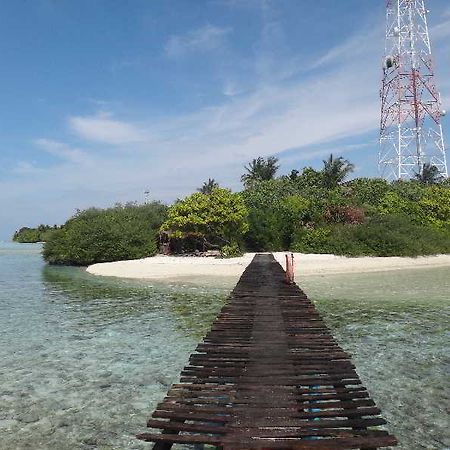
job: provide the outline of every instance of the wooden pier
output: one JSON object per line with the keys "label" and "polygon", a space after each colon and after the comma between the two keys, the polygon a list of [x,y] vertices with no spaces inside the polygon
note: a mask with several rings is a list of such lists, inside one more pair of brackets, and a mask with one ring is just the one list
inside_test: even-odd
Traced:
{"label": "wooden pier", "polygon": [[153,450],[169,450],[174,443],[193,444],[209,444],[223,450],[266,449],[318,450],[335,449],[374,449],[396,445],[396,439],[387,432],[375,428],[386,423],[366,390],[362,385],[348,354],[340,348],[313,305],[297,285],[289,285],[284,282],[284,271],[271,255],[258,255],[247,268],[201,344],[191,356],[189,365],[182,371],[180,383],[172,386],[163,402],[159,404],[148,422],[148,427],[163,431],[139,434],[138,439],[154,443]]}

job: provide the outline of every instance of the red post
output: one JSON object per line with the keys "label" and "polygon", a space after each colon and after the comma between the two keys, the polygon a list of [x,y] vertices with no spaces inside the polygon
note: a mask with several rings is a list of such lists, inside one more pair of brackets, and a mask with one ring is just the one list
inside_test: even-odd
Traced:
{"label": "red post", "polygon": [[292,253],[290,255],[286,254],[285,256],[286,260],[286,269],[285,280],[287,284],[293,284],[294,282],[294,257]]}

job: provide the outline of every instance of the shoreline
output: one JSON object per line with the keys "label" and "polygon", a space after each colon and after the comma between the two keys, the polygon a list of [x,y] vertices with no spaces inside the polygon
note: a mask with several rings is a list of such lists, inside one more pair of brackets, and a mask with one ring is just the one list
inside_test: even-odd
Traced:
{"label": "shoreline", "polygon": [[[199,283],[203,277],[229,278],[239,278],[256,253],[247,253],[240,258],[218,259],[210,257],[180,256],[164,256],[160,255],[142,259],[93,264],[87,267],[86,271],[92,275],[133,279],[161,281],[177,281],[192,278]],[[358,257],[352,258],[327,254],[306,254],[294,253],[296,276],[307,276],[394,271],[398,270],[450,267],[450,255],[422,256],[414,258],[406,257]],[[277,252],[272,254],[280,264],[285,268],[285,252]]]}

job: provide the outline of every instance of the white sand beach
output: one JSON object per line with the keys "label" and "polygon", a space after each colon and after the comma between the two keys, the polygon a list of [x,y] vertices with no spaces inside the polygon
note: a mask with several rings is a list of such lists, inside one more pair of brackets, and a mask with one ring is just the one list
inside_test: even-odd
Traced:
{"label": "white sand beach", "polygon": [[[238,278],[253,258],[256,253],[248,253],[241,257],[228,259],[218,259],[209,257],[181,256],[158,256],[135,260],[95,264],[88,267],[87,272],[95,275],[138,279],[161,280],[174,280],[192,278],[198,279],[204,277],[219,277]],[[449,267],[450,276],[450,255],[441,255],[412,258],[396,257],[366,257],[350,258],[326,254],[305,254],[295,253],[295,274],[299,276],[353,273],[358,273],[439,267]],[[285,267],[285,252],[274,253],[275,258]]]}

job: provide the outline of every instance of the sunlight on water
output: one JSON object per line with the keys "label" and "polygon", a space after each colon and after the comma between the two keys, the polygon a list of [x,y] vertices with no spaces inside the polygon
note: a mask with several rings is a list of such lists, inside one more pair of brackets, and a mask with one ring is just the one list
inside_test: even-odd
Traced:
{"label": "sunlight on water", "polygon": [[427,449],[448,450],[450,443],[448,416],[446,409],[450,403],[450,362],[448,358],[449,340],[449,318],[450,268],[436,268],[417,270],[405,270],[394,272],[318,277],[309,277],[298,282],[316,304],[341,345],[352,354],[358,372],[389,424],[388,428],[401,441],[397,448],[406,450]]}
{"label": "sunlight on water", "polygon": [[[151,445],[138,442],[133,435],[145,431],[145,422],[172,382],[176,381],[191,352],[216,315],[231,285],[221,281],[216,288],[211,282],[206,286],[137,282],[98,278],[86,274],[82,269],[45,266],[40,258],[40,246],[0,244],[0,418],[0,449],[103,449],[150,449]],[[450,365],[445,353],[448,345],[448,293],[450,289],[449,269],[428,269],[418,271],[313,277],[297,280],[316,303],[341,344],[353,354],[358,372],[389,421],[389,428],[401,441],[400,449],[444,449],[449,446],[444,407],[448,405]]]}

